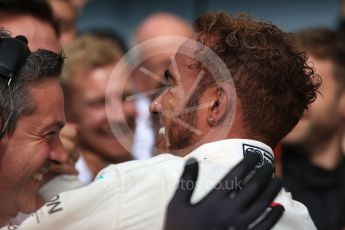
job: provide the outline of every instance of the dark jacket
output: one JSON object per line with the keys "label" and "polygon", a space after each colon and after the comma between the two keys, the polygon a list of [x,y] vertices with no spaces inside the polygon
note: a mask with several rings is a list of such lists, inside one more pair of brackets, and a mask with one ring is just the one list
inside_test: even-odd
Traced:
{"label": "dark jacket", "polygon": [[286,189],[291,192],[294,199],[306,205],[317,228],[321,230],[336,230],[345,227],[345,158],[343,158],[337,168],[331,171],[327,171],[312,165],[308,162],[306,155],[291,147],[283,146],[282,166],[283,168],[283,182]]}

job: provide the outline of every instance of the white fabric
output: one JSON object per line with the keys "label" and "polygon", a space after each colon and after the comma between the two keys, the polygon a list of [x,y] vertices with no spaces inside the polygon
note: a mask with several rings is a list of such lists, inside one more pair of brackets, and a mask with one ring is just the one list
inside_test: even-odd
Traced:
{"label": "white fabric", "polygon": [[66,191],[70,191],[85,186],[78,178],[79,177],[75,175],[71,175],[63,174],[55,177],[42,186],[39,192],[39,193],[46,202],[56,195]]}
{"label": "white fabric", "polygon": [[[84,184],[79,181],[77,176],[73,175],[62,174],[55,177],[42,186],[40,190],[39,189],[39,193],[45,201],[47,201],[58,194],[65,191],[70,191],[74,189],[80,188],[84,186]],[[8,229],[13,230],[24,221],[32,215],[33,214],[29,214],[19,213],[16,218],[10,220],[10,225],[4,228],[4,229]]]}
{"label": "white fabric", "polygon": [[132,148],[134,159],[147,159],[152,157],[153,147],[155,139],[154,133],[153,126],[149,109],[150,103],[150,99],[146,97],[139,96],[136,101],[137,116],[136,121],[136,127],[134,139],[133,150]]}
{"label": "white fabric", "polygon": [[[184,158],[177,157],[169,154],[164,154],[147,160],[133,161],[116,165],[112,165],[101,171],[94,182],[88,186],[74,191],[63,193],[53,201],[49,202],[33,216],[24,222],[20,229],[33,230],[47,230],[51,229],[72,230],[78,229],[89,230],[101,229],[152,230],[163,228],[166,208],[174,193],[177,184],[181,175],[187,158],[196,157],[200,163],[198,179],[192,199],[193,203],[198,201],[208,193],[225,174],[243,158],[245,145],[249,145],[272,155],[272,150],[263,143],[251,140],[230,139],[203,145]],[[293,201],[290,194],[282,190],[275,201],[282,204],[286,210],[283,216],[274,229],[287,230],[303,229],[307,230],[316,229],[305,206],[298,202]]]}
{"label": "white fabric", "polygon": [[92,173],[88,167],[86,162],[84,158],[81,153],[78,160],[75,165],[75,166],[78,172],[78,178],[84,185],[88,185],[89,184],[93,181],[93,177],[94,177]]}

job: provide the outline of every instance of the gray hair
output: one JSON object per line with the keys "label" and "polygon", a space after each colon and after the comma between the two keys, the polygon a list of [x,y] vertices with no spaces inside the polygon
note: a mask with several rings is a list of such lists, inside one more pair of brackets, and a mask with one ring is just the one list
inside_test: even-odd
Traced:
{"label": "gray hair", "polygon": [[[3,123],[12,111],[12,105],[10,96],[12,95],[13,107],[13,114],[8,124],[7,132],[10,133],[14,131],[17,121],[23,116],[32,113],[35,109],[35,105],[28,90],[30,86],[40,84],[44,79],[59,78],[64,60],[62,55],[46,50],[40,49],[37,51],[29,54],[25,63],[12,80],[11,85],[11,92],[9,92],[8,83],[8,79],[0,77],[0,118]],[[5,31],[0,29],[0,39],[8,38],[11,36]]]}

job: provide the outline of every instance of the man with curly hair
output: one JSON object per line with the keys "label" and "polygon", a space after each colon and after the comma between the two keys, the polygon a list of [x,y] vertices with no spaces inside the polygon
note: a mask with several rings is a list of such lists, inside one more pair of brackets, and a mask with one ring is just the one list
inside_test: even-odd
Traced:
{"label": "man with curly hair", "polygon": [[[254,21],[247,15],[231,16],[225,13],[208,13],[197,20],[194,25],[195,35],[181,46],[165,73],[166,88],[151,104],[150,110],[159,120],[161,137],[157,141],[157,147],[174,154],[164,154],[145,161],[136,161],[110,166],[99,173],[95,182],[86,188],[62,194],[39,211],[36,216],[25,223],[22,229],[48,229],[59,224],[60,229],[163,229],[167,206],[173,195],[183,169],[184,162],[191,157],[196,158],[200,163],[198,182],[189,186],[195,187],[193,195],[185,198],[191,198],[192,204],[200,201],[221,178],[242,159],[257,155],[261,159],[256,168],[269,165],[268,174],[273,176],[274,168],[272,148],[294,127],[307,107],[316,97],[316,91],[320,83],[318,77],[306,63],[306,58],[295,49],[293,36],[283,32],[270,23]],[[285,207],[285,213],[276,225],[276,229],[316,229],[305,206],[293,200],[289,194],[281,190],[272,206],[281,205]],[[228,196],[228,202],[245,198],[241,194],[241,185],[263,175],[253,170],[254,175],[237,184],[218,184],[217,189],[225,192],[232,191]],[[244,218],[250,222],[249,228],[258,229],[257,225],[261,221],[249,213],[240,212],[239,219]],[[231,219],[239,213],[224,208],[220,216]],[[264,198],[269,192],[265,189],[256,195],[256,201]],[[247,229],[248,225],[241,228],[234,221],[232,225],[221,228]],[[207,218],[200,217],[199,221],[207,223]],[[210,211],[209,218],[214,218],[215,212]],[[255,199],[248,201],[247,205],[251,206]],[[265,206],[261,210],[270,210]]]}

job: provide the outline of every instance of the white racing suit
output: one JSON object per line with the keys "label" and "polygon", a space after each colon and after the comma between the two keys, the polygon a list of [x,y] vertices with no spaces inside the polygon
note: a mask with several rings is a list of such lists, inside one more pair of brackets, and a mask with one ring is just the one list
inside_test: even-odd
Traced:
{"label": "white racing suit", "polygon": [[[86,187],[63,193],[55,197],[22,224],[18,229],[31,230],[120,230],[156,230],[163,229],[164,225],[167,206],[174,194],[187,158],[194,157],[199,161],[199,175],[192,198],[192,202],[196,202],[202,199],[245,155],[254,152],[261,155],[263,163],[273,163],[273,154],[271,148],[259,141],[240,139],[228,139],[203,145],[185,157],[179,157],[169,154],[164,154],[145,160],[133,161],[116,165],[109,166],[100,172],[93,183]],[[274,201],[283,205],[285,209],[284,214],[274,228],[282,230],[301,229],[307,230],[316,229],[305,206],[297,201],[292,200],[291,195],[282,189]]]}

